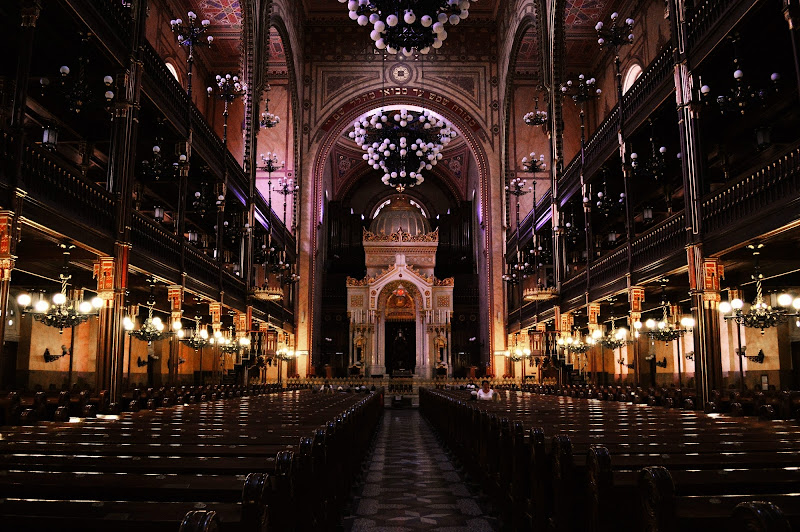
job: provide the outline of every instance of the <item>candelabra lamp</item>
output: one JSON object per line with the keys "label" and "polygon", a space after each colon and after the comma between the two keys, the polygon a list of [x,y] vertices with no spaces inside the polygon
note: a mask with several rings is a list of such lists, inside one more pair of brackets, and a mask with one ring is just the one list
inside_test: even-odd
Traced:
{"label": "candelabra lamp", "polygon": [[[734,35],[731,39],[734,55],[732,60],[734,85],[729,90],[727,94],[720,94],[715,100],[722,115],[738,114],[743,115],[750,109],[762,106],[769,94],[778,92],[779,88],[780,74],[774,71],[770,76],[770,82],[768,87],[757,88],[750,85],[741,66],[739,50],[740,39],[738,35]],[[702,85],[700,89],[701,100],[707,103],[710,101],[712,89],[709,85]]]}
{"label": "candelabra lamp", "polygon": [[217,97],[223,101],[223,145],[227,146],[227,134],[229,107],[232,102],[246,93],[246,88],[239,80],[238,76],[228,73],[224,75],[216,75],[215,80],[216,88],[211,86],[207,87],[207,93],[209,97],[216,93]]}
{"label": "candelabra lamp", "polygon": [[535,96],[534,100],[535,104],[535,108],[533,111],[526,113],[523,117],[524,122],[528,125],[533,127],[538,126],[542,126],[546,124],[548,119],[548,115],[547,111],[539,110],[538,106],[539,102],[539,98]]}
{"label": "candelabra lamp", "polygon": [[289,196],[293,197],[297,190],[299,190],[299,185],[296,185],[292,178],[279,178],[277,185],[273,190],[284,197],[283,202],[283,218],[282,220],[285,227],[287,219],[287,205],[289,200]]}
{"label": "candelabra lamp", "polygon": [[654,122],[650,119],[650,135],[649,139],[650,145],[650,155],[648,159],[642,162],[638,153],[632,152],[630,156],[633,174],[637,177],[651,179],[657,183],[664,184],[667,167],[666,157],[667,149],[665,146],[657,146],[655,139],[655,129]]}
{"label": "candelabra lamp", "polygon": [[278,161],[278,154],[267,151],[267,155],[261,153],[262,165],[257,169],[268,173],[268,204],[271,208],[272,185],[271,178],[272,173],[282,169],[286,166],[284,161]]}
{"label": "candelabra lamp", "polygon": [[[278,125],[281,119],[277,114],[271,113],[269,109],[269,105],[270,99],[266,97],[265,104],[265,110],[261,114],[260,123],[260,127],[268,129],[272,128]],[[266,90],[270,90],[269,86]]]}
{"label": "candelabra lamp", "polygon": [[[103,85],[91,82],[87,70],[89,64],[86,49],[91,34],[82,34],[80,50],[79,55],[76,60],[77,65],[74,69],[67,65],[62,65],[59,69],[59,78],[58,89],[66,104],[69,111],[77,115],[91,104],[97,101],[102,101],[106,110],[110,110],[110,106],[116,96],[113,90],[114,78],[106,74],[102,79]],[[42,76],[39,80],[42,96],[50,86],[50,79]],[[97,96],[102,92],[102,100]]]}
{"label": "candelabra lamp", "polygon": [[614,12],[610,16],[611,24],[607,26],[600,20],[595,27],[598,37],[597,41],[601,49],[608,48],[614,57],[614,65],[616,82],[617,102],[617,114],[619,150],[623,174],[623,184],[624,190],[621,197],[621,201],[624,205],[627,236],[629,241],[634,233],[632,209],[629,194],[629,180],[631,167],[628,162],[627,143],[624,126],[626,120],[623,95],[620,53],[621,48],[632,43],[634,39],[633,29],[634,21],[631,17],[621,21],[618,13]]}
{"label": "candelabra lamp", "polygon": [[197,20],[197,15],[192,11],[187,12],[187,20],[185,21],[179,18],[170,21],[171,30],[176,35],[178,44],[187,48],[187,91],[190,101],[192,94],[192,79],[195,48],[202,46],[211,46],[214,36],[206,35],[210,26],[210,21],[207,19],[202,19],[198,25]]}
{"label": "candelabra lamp", "polygon": [[385,50],[390,54],[401,52],[407,58],[417,53],[428,54],[432,48],[439,49],[447,37],[446,24],[456,25],[469,16],[470,0],[339,0],[340,3],[347,3],[350,18],[362,26],[372,25],[370,36],[378,50]]}

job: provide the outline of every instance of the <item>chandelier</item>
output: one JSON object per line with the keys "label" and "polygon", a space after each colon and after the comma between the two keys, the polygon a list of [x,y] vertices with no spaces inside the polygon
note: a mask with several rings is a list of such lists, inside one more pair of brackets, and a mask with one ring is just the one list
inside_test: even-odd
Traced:
{"label": "chandelier", "polygon": [[[265,110],[261,113],[260,126],[262,128],[270,129],[276,126],[280,123],[280,117],[277,115],[269,111],[269,104],[270,100],[268,97],[265,102]],[[270,90],[269,88],[266,90]]]}
{"label": "chandelier", "polygon": [[354,121],[354,129],[348,134],[366,153],[362,156],[373,169],[384,171],[382,182],[402,192],[406,188],[421,184],[424,180],[421,171],[430,170],[442,159],[441,151],[457,134],[448,122],[426,110],[414,115],[405,109],[396,111],[380,111],[369,117]]}
{"label": "chandelier", "polygon": [[[748,109],[756,108],[764,104],[770,92],[778,92],[779,88],[780,74],[774,71],[770,76],[770,87],[755,88],[745,79],[745,75],[741,67],[741,61],[739,57],[739,36],[731,37],[734,57],[732,63],[734,70],[733,74],[734,86],[730,88],[727,95],[723,94],[717,96],[716,101],[722,114],[739,114],[744,115]],[[710,85],[702,85],[700,89],[701,100],[708,104],[711,91]]]}
{"label": "chandelier", "polygon": [[470,0],[339,0],[340,4],[347,2],[350,18],[362,26],[372,24],[373,30],[370,35],[377,49],[386,51],[392,55],[401,51],[407,57],[412,56],[415,50],[423,54],[428,54],[431,48],[439,49],[447,37],[445,23],[455,25],[469,16]]}
{"label": "chandelier", "polygon": [[[744,303],[741,299],[736,298],[729,302],[720,303],[719,309],[722,314],[729,314],[723,318],[733,320],[738,324],[750,328],[758,328],[763,336],[766,328],[774,327],[787,322],[790,317],[797,317],[796,324],[800,328],[800,297],[795,298],[786,292],[777,296],[778,308],[774,308],[764,300],[762,286],[763,275],[760,271],[758,259],[764,244],[751,244],[746,247],[751,250],[756,260],[754,273],[751,277],[756,281],[756,297],[747,312],[743,311]],[[788,312],[791,307],[795,312]]]}
{"label": "chandelier", "polygon": [[200,316],[195,316],[195,328],[189,336],[185,336],[183,329],[179,329],[176,334],[182,342],[196,350],[200,349],[209,343],[209,336],[207,328],[201,326],[200,322],[201,320]]}
{"label": "chandelier", "polygon": [[616,321],[612,317],[612,329],[605,335],[598,329],[594,330],[591,336],[594,341],[600,343],[603,347],[614,350],[620,348],[628,343],[628,330],[624,327],[616,328],[614,321]]}
{"label": "chandelier", "polygon": [[213,345],[217,345],[221,352],[227,354],[237,354],[243,350],[249,348],[251,342],[247,336],[242,336],[236,339],[234,327],[231,327],[229,333],[223,333],[220,331],[215,332],[214,336],[208,340]]}
{"label": "chandelier", "polygon": [[557,345],[561,346],[571,353],[584,354],[595,344],[589,341],[591,337],[587,337],[587,341],[583,341],[580,337],[575,337],[571,335],[566,337],[561,337],[557,339]]}
{"label": "chandelier", "polygon": [[68,270],[68,258],[73,245],[61,244],[64,261],[63,271],[59,276],[61,283],[61,290],[53,295],[49,303],[41,293],[35,302],[30,294],[24,292],[18,296],[17,301],[25,314],[31,314],[35,320],[47,326],[58,328],[61,334],[65,328],[71,328],[85,322],[92,316],[98,314],[99,310],[103,305],[103,300],[99,297],[95,297],[88,301],[66,295],[68,283],[72,277]]}
{"label": "chandelier", "polygon": [[148,309],[148,316],[139,329],[135,329],[135,324],[133,319],[129,316],[123,317],[123,327],[128,334],[140,340],[145,341],[150,345],[154,341],[162,340],[168,334],[164,331],[165,327],[160,317],[153,317],[153,309],[156,303],[154,293],[155,281],[151,279],[149,283],[150,285],[150,293],[146,305]]}
{"label": "chandelier", "polygon": [[530,126],[541,126],[547,123],[548,114],[547,111],[543,111],[538,109],[539,97],[534,98],[535,103],[535,107],[534,111],[529,112],[524,115],[523,119],[526,124]]}
{"label": "chandelier", "polygon": [[[678,328],[669,318],[667,310],[667,304],[663,308],[663,315],[661,320],[657,322],[653,319],[648,319],[644,324],[647,328],[646,335],[652,339],[669,343],[681,337],[692,329],[695,324],[694,319],[690,317],[683,317],[680,322],[682,328]],[[642,329],[642,322],[635,322],[634,327],[638,330]]]}
{"label": "chandelier", "polygon": [[265,282],[260,288],[257,288],[252,291],[253,298],[263,301],[277,301],[282,299],[284,294],[282,286],[271,285],[269,282]]}
{"label": "chandelier", "polygon": [[148,318],[144,321],[139,329],[135,329],[135,324],[132,318],[127,315],[123,320],[123,327],[131,336],[146,342],[150,345],[153,341],[157,341],[162,339],[166,336],[165,327],[160,317],[153,317],[153,306],[148,303]]}

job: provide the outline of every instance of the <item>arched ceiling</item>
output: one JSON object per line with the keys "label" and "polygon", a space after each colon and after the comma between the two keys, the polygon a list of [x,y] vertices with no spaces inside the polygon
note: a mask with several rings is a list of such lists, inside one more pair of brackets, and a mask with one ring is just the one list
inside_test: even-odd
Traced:
{"label": "arched ceiling", "polygon": [[606,22],[612,12],[623,7],[623,2],[619,0],[564,0],[564,14],[566,41],[566,65],[569,70],[580,70],[590,68],[595,65],[600,51],[597,42],[597,34],[595,28],[596,23],[601,20]]}

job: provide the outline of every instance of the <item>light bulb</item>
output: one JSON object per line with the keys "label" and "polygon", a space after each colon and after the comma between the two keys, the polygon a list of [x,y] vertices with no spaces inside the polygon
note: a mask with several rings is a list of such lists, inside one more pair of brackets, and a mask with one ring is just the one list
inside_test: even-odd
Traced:
{"label": "light bulb", "polygon": [[123,319],[123,326],[126,331],[130,331],[134,329],[134,323],[130,316],[125,316]]}
{"label": "light bulb", "polygon": [[82,313],[87,313],[92,312],[93,308],[90,302],[84,301],[80,303],[78,311]]}
{"label": "light bulb", "polygon": [[777,301],[780,306],[784,307],[788,307],[792,304],[793,300],[792,296],[791,295],[786,293],[783,293],[778,296]]}
{"label": "light bulb", "polygon": [[174,331],[178,331],[182,330],[182,322],[179,320],[174,320],[172,324],[172,328]]}
{"label": "light bulb", "polygon": [[90,300],[92,306],[96,309],[98,309],[102,307],[105,301],[101,298],[96,296]]}
{"label": "light bulb", "polygon": [[57,305],[63,305],[66,301],[66,295],[62,293],[58,293],[54,294],[52,298],[54,304]]}
{"label": "light bulb", "polygon": [[25,293],[18,295],[17,301],[19,305],[23,307],[27,307],[30,306],[32,300],[30,295],[26,293]]}
{"label": "light bulb", "polygon": [[796,298],[795,298],[792,303],[792,307],[797,310],[800,310],[800,297]]}
{"label": "light bulb", "polygon": [[720,303],[719,307],[719,311],[724,314],[729,313],[732,309],[732,307],[730,303],[726,301],[724,301]]}
{"label": "light bulb", "polygon": [[743,301],[738,298],[734,298],[730,303],[731,307],[736,310],[742,309],[743,305]]}
{"label": "light bulb", "polygon": [[45,312],[49,309],[49,305],[47,301],[43,299],[39,300],[34,306],[34,310],[37,312]]}
{"label": "light bulb", "polygon": [[656,324],[655,320],[651,319],[647,319],[645,323],[648,329],[655,329],[656,325]]}

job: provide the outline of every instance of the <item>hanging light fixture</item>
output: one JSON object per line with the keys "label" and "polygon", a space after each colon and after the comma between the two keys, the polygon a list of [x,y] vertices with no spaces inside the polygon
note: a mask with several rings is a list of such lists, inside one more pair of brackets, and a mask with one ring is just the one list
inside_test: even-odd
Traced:
{"label": "hanging light fixture", "polygon": [[534,111],[529,112],[524,115],[523,119],[526,124],[530,126],[541,126],[547,123],[548,114],[547,111],[543,111],[538,109],[539,97],[534,98],[535,103],[535,107]]}
{"label": "hanging light fixture", "polygon": [[34,319],[47,326],[58,328],[61,334],[65,328],[71,328],[87,321],[90,317],[98,314],[99,310],[103,305],[103,300],[97,296],[89,301],[67,295],[68,284],[72,277],[69,271],[68,264],[70,252],[74,245],[68,244],[60,244],[62,251],[64,263],[60,276],[61,290],[53,295],[50,302],[40,293],[36,302],[29,293],[21,293],[16,300],[22,309],[23,314],[31,314]]}
{"label": "hanging light fixture", "polygon": [[[594,337],[603,347],[614,350],[620,348],[628,343],[628,329],[624,327],[616,328],[615,322],[615,318],[611,318],[612,329],[605,335],[599,334],[600,338]],[[596,329],[595,333],[599,333],[600,331]]]}
{"label": "hanging light fixture", "polygon": [[123,328],[133,337],[146,342],[150,345],[154,341],[162,340],[167,335],[163,321],[158,317],[153,317],[153,309],[156,303],[154,293],[155,281],[150,279],[150,293],[146,305],[148,309],[148,316],[139,329],[135,329],[135,325],[134,321],[130,316],[126,316],[123,320]]}
{"label": "hanging light fixture", "polygon": [[366,153],[362,156],[373,169],[383,171],[382,183],[396,188],[400,193],[406,188],[421,184],[424,180],[421,171],[430,170],[442,159],[441,150],[458,135],[448,122],[427,110],[414,114],[405,109],[394,111],[379,111],[371,116],[354,121],[354,129],[348,134]]}
{"label": "hanging light fixture", "polygon": [[[754,88],[749,84],[741,67],[741,62],[739,56],[739,35],[734,35],[731,39],[733,50],[733,58],[732,63],[734,70],[733,74],[734,82],[727,95],[723,94],[716,97],[716,102],[722,114],[745,114],[747,110],[763,105],[770,92],[778,92],[780,77],[780,73],[774,72],[770,75],[771,88]],[[700,89],[701,99],[708,103],[712,90],[709,85],[702,85]]]}
{"label": "hanging light fixture", "polygon": [[[727,315],[723,317],[746,327],[760,329],[762,336],[765,332],[765,329],[785,323],[792,317],[797,318],[796,325],[800,328],[800,297],[794,297],[790,294],[784,293],[777,296],[778,308],[774,308],[764,300],[762,285],[763,275],[760,271],[758,260],[763,244],[752,244],[747,247],[752,250],[756,260],[755,271],[752,277],[756,282],[756,297],[747,312],[744,311],[744,302],[738,298],[720,303],[719,311]],[[789,312],[790,307],[795,312]]]}
{"label": "hanging light fixture", "polygon": [[471,1],[465,0],[339,0],[340,3],[347,3],[350,18],[362,26],[373,25],[373,30],[369,35],[375,43],[376,48],[395,54],[401,51],[408,58],[416,51],[423,54],[428,54],[431,48],[439,49],[447,37],[445,23],[456,25],[463,19],[468,18]]}
{"label": "hanging light fixture", "polygon": [[[189,336],[186,336],[185,332],[179,340],[196,350],[200,349],[209,343],[209,336],[207,328],[201,326],[201,320],[200,316],[195,316],[195,327]],[[179,333],[183,332],[181,329]]]}

